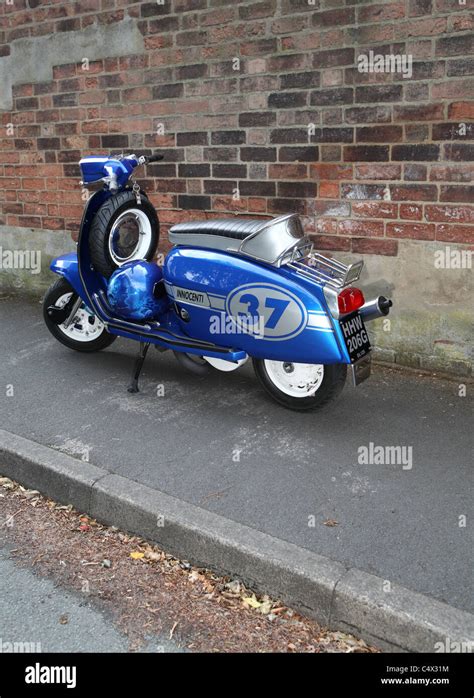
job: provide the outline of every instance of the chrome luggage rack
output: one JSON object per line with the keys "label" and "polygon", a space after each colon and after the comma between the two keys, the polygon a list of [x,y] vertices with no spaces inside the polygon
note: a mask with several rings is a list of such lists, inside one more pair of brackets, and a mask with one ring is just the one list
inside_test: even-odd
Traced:
{"label": "chrome luggage rack", "polygon": [[311,244],[306,254],[301,248],[295,248],[293,256],[286,266],[292,269],[304,277],[316,282],[321,285],[327,285],[337,289],[342,288],[358,280],[364,264],[363,260],[347,265],[318,253],[313,251],[313,244]]}

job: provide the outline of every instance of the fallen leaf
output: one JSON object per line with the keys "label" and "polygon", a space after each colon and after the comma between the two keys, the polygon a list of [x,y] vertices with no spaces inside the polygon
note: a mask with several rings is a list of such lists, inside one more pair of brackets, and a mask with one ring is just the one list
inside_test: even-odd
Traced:
{"label": "fallen leaf", "polygon": [[130,553],[130,557],[135,560],[141,559],[143,558],[145,554],[142,552],[135,551]]}
{"label": "fallen leaf", "polygon": [[147,551],[145,554],[145,558],[150,561],[157,562],[161,560],[161,554],[153,551]]}
{"label": "fallen leaf", "polygon": [[225,586],[225,588],[229,590],[232,593],[236,594],[240,594],[242,587],[242,586],[239,580],[234,580],[230,582],[228,582]]}
{"label": "fallen leaf", "polygon": [[268,600],[267,600],[263,602],[258,610],[261,613],[265,615],[269,614],[272,608],[272,601]]}
{"label": "fallen leaf", "polygon": [[333,519],[329,519],[325,521],[322,523],[326,526],[330,527],[334,527],[339,525],[339,522]]}
{"label": "fallen leaf", "polygon": [[259,602],[256,598],[254,594],[252,597],[245,597],[242,599],[244,604],[252,608],[258,609],[262,606],[261,602]]}

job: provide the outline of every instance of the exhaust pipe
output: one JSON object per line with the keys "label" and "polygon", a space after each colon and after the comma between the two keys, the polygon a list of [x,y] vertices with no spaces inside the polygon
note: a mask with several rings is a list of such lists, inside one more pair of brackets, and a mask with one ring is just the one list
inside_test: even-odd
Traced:
{"label": "exhaust pipe", "polygon": [[384,296],[379,296],[379,297],[365,303],[359,310],[359,312],[365,322],[371,321],[383,316],[387,316],[393,304],[392,301]]}

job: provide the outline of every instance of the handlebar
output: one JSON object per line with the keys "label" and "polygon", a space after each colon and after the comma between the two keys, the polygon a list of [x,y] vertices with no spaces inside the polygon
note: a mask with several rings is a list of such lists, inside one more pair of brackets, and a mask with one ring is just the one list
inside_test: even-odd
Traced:
{"label": "handlebar", "polygon": [[135,157],[137,156],[128,156],[136,159],[137,165],[144,165],[153,163],[164,159],[164,155],[156,153],[153,154],[149,156],[142,155],[137,158]]}
{"label": "handlebar", "polygon": [[145,161],[147,164],[163,160],[164,159],[164,155],[156,153],[149,156],[145,156]]}

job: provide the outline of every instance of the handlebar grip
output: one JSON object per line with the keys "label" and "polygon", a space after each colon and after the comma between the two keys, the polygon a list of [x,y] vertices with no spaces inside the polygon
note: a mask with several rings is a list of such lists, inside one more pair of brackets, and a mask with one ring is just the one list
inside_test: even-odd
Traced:
{"label": "handlebar grip", "polygon": [[156,153],[157,154],[152,154],[151,156],[147,156],[146,159],[147,164],[163,160],[164,159],[164,155]]}

